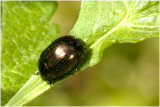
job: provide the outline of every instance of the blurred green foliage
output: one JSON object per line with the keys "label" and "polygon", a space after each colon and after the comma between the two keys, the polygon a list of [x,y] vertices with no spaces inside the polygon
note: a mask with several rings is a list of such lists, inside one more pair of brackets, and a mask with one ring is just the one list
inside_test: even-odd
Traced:
{"label": "blurred green foliage", "polygon": [[[123,43],[125,44],[116,44],[112,45],[104,51],[103,57],[100,63],[91,68],[86,69],[86,70],[76,74],[76,75],[72,76],[66,80],[52,88],[38,97],[28,104],[34,106],[59,106],[57,105],[64,106],[99,106],[101,105],[106,106],[110,105],[117,106],[115,105],[122,106],[120,105],[127,106],[150,106],[159,105],[159,62],[159,38],[151,38],[135,44]],[[68,34],[70,30],[73,26],[78,17],[78,12],[80,8],[80,2],[59,1],[58,4],[59,4],[58,9],[55,14],[51,21],[60,25],[61,35]]]}

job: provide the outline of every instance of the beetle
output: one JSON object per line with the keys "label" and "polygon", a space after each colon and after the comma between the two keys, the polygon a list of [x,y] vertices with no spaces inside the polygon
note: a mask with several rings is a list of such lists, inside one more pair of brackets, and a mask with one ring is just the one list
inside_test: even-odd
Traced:
{"label": "beetle", "polygon": [[49,82],[50,84],[54,84],[57,80],[61,80],[62,79],[66,76],[73,73],[74,70],[77,70],[78,66],[81,64],[84,59],[85,55],[87,51],[87,47],[85,42],[79,38],[73,36],[67,35],[59,38],[54,41],[41,53],[38,63],[38,67],[39,73],[43,80]]}

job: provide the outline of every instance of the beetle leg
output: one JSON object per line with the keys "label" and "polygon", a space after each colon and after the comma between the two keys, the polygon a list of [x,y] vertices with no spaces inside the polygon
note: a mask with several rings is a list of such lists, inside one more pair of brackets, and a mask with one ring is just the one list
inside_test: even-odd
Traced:
{"label": "beetle leg", "polygon": [[39,75],[40,74],[37,70],[34,74],[35,75]]}
{"label": "beetle leg", "polygon": [[50,82],[49,85],[50,83],[50,88],[53,87],[54,83],[50,81]]}
{"label": "beetle leg", "polygon": [[75,73],[71,72],[70,71],[69,75],[73,75]]}

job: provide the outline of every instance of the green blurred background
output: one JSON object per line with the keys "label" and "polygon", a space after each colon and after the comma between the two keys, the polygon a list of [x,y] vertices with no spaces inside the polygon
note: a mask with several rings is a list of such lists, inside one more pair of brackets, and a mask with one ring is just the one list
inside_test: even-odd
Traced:
{"label": "green blurred background", "polygon": [[[89,68],[72,76],[64,81],[56,85],[52,88],[35,99],[27,105],[30,106],[138,106],[150,106],[159,105],[159,38],[152,38],[143,41],[136,44],[127,44],[129,43],[121,44],[115,44],[107,48],[104,52],[103,58],[100,63],[91,68]],[[73,27],[78,17],[80,9],[81,1],[58,1],[58,8],[53,18],[49,21],[60,25],[60,31],[61,35],[65,35],[69,33],[69,32]]]}

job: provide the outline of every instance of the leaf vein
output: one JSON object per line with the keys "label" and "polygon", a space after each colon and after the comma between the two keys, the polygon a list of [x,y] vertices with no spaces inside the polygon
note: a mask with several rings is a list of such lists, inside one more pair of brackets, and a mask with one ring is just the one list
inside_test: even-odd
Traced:
{"label": "leaf vein", "polygon": [[122,25],[123,25],[123,24],[127,18],[128,16],[127,12],[126,14],[120,23],[115,26],[109,31],[95,42],[95,43],[90,46],[90,48],[94,48],[97,44],[104,40],[106,37],[112,33],[118,28]]}

